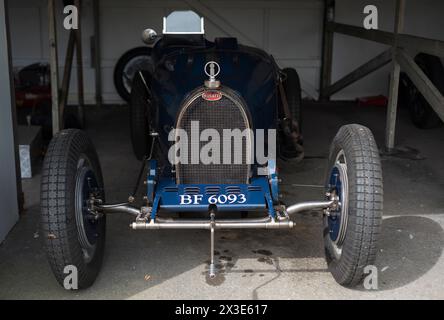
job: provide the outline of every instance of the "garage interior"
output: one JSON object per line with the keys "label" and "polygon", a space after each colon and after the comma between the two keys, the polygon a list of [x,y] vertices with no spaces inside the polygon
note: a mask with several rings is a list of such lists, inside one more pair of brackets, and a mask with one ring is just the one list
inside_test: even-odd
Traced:
{"label": "garage interior", "polygon": [[[80,0],[80,33],[63,30],[63,5],[61,1],[1,0],[0,5],[0,131],[1,187],[0,238],[0,299],[299,299],[364,298],[369,299],[444,298],[443,282],[444,210],[444,126],[423,130],[412,125],[407,108],[398,102],[398,83],[401,72],[407,73],[438,115],[444,120],[444,98],[412,59],[420,52],[444,57],[444,22],[441,17],[444,7],[443,2],[414,0],[372,1],[379,11],[379,30],[362,29],[363,9],[368,3],[360,0],[236,1],[210,1]],[[324,259],[320,214],[308,212],[297,216],[295,229],[286,231],[258,230],[221,231],[217,232],[217,257],[221,275],[214,281],[206,280],[208,232],[198,230],[139,232],[129,230],[130,217],[111,214],[108,220],[106,247],[103,269],[93,287],[81,292],[68,292],[60,288],[54,279],[46,259],[39,230],[40,162],[36,162],[32,179],[21,179],[18,157],[18,130],[11,76],[12,70],[38,62],[50,62],[52,85],[53,119],[61,119],[59,106],[80,105],[85,118],[85,128],[97,148],[104,176],[107,200],[116,202],[127,197],[134,185],[140,166],[131,149],[128,108],[114,88],[113,71],[118,58],[129,49],[143,45],[140,39],[141,30],[149,27],[161,32],[162,17],[177,9],[192,9],[205,18],[207,39],[217,36],[235,36],[242,43],[262,48],[274,56],[280,67],[295,67],[301,78],[304,101],[302,110],[305,160],[294,167],[282,162],[280,172],[284,197],[288,203],[319,198],[324,192],[324,176],[331,139],[342,125],[355,122],[369,127],[373,132],[381,152],[384,178],[384,219],[377,265],[379,271],[379,290],[346,289],[336,284],[328,272]],[[386,106],[363,103],[367,97],[387,97]],[[61,124],[53,120],[53,130],[59,131]]]}

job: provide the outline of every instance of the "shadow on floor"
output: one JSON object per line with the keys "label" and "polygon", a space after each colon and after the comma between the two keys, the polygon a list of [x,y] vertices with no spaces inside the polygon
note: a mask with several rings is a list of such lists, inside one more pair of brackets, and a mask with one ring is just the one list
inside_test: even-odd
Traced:
{"label": "shadow on floor", "polygon": [[382,234],[381,240],[379,244],[380,251],[378,255],[376,265],[379,271],[379,290],[386,290],[401,287],[413,282],[425,274],[435,266],[441,256],[444,245],[444,232],[441,226],[433,220],[425,217],[413,216],[399,216],[385,219],[383,223]]}

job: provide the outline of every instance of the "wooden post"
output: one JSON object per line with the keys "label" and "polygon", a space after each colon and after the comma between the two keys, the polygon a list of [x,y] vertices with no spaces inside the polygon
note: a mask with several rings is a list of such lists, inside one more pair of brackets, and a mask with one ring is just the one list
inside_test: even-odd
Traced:
{"label": "wooden post", "polygon": [[48,7],[49,29],[50,60],[51,87],[52,105],[52,121],[53,135],[57,133],[61,128],[60,124],[61,122],[59,108],[59,88],[58,65],[57,40],[56,24],[55,7],[55,0],[48,0]]}
{"label": "wooden post", "polygon": [[394,149],[395,143],[395,138],[396,122],[397,112],[398,96],[399,86],[400,70],[400,66],[397,60],[398,34],[403,31],[404,23],[405,0],[397,0],[396,5],[396,13],[394,33],[394,38],[392,50],[393,58],[393,65],[390,80],[389,96],[389,100],[387,109],[386,136],[386,147],[389,152]]}
{"label": "wooden post", "polygon": [[65,61],[64,71],[61,90],[60,91],[60,111],[61,119],[64,119],[63,115],[64,115],[65,108],[67,104],[67,101],[69,89],[71,73],[75,46],[75,31],[71,30],[70,33],[67,49]]}
{"label": "wooden post", "polygon": [[14,95],[14,84],[12,70],[10,44],[8,14],[8,1],[4,0],[0,0],[0,106],[0,160],[1,164],[0,169],[0,201],[1,205],[0,222],[0,243],[3,241],[8,233],[19,219],[19,211],[23,206],[23,202],[20,173],[20,164],[17,139],[17,130],[16,109]]}
{"label": "wooden post", "polygon": [[324,0],[325,5],[324,10],[323,38],[322,53],[322,66],[321,70],[320,93],[319,97],[321,101],[329,100],[329,96],[324,96],[324,89],[328,87],[331,83],[332,66],[333,52],[333,46],[334,34],[332,30],[328,27],[330,22],[334,22],[335,0]]}
{"label": "wooden post", "polygon": [[96,103],[99,108],[102,104],[102,88],[101,65],[101,58],[100,35],[100,15],[99,0],[93,0],[93,6],[94,28],[94,57],[95,79],[95,91]]}
{"label": "wooden post", "polygon": [[83,128],[85,123],[84,108],[84,98],[83,75],[83,65],[82,44],[81,21],[81,0],[74,0],[74,4],[77,8],[78,12],[78,29],[74,30],[76,37],[76,49],[77,67],[78,99],[78,120]]}

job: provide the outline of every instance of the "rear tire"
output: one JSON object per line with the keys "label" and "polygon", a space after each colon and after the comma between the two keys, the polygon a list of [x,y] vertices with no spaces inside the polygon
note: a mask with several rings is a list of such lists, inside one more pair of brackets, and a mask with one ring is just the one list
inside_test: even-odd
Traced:
{"label": "rear tire", "polygon": [[78,289],[83,289],[92,285],[98,274],[102,264],[105,242],[106,220],[105,215],[97,219],[91,218],[86,208],[86,203],[90,193],[95,193],[97,197],[104,201],[103,179],[100,166],[96,152],[90,140],[84,131],[69,129],[60,132],[54,136],[50,144],[44,161],[41,182],[41,225],[48,260],[56,279],[64,287],[64,280],[68,274],[64,273],[66,266],[76,266],[78,273]]}
{"label": "rear tire", "polygon": [[302,124],[301,110],[301,106],[302,102],[301,99],[301,87],[300,80],[299,76],[297,72],[294,68],[286,68],[281,71],[286,74],[286,78],[283,83],[284,89],[286,94],[287,102],[288,102],[291,114],[294,120],[296,120],[300,129]]}
{"label": "rear tire", "polygon": [[[299,75],[294,68],[286,68],[281,71],[286,75],[282,83],[289,109],[291,121],[288,119],[284,120],[283,118],[280,126],[278,140],[278,154],[281,159],[286,162],[295,164],[300,162],[304,158],[303,142],[301,134],[302,133],[301,98],[301,88]],[[279,109],[284,110],[282,104]],[[280,117],[285,118],[285,115],[280,115]],[[295,138],[295,133],[297,133],[297,138]],[[280,99],[280,104],[283,103]]]}
{"label": "rear tire", "polygon": [[115,67],[114,74],[114,82],[116,89],[118,93],[122,99],[128,102],[130,101],[130,94],[135,74],[139,71],[142,70],[146,71],[150,70],[151,64],[151,49],[147,47],[137,47],[126,52],[118,61]]}
{"label": "rear tire", "polygon": [[378,149],[371,131],[368,128],[354,124],[342,127],[332,142],[330,151],[328,171],[326,178],[327,191],[336,194],[339,198],[341,205],[336,211],[331,211],[329,216],[324,216],[324,239],[326,258],[329,269],[336,281],[340,284],[347,287],[354,287],[362,281],[365,267],[374,264],[377,251],[377,243],[381,228],[383,204],[383,187],[381,166]]}
{"label": "rear tire", "polygon": [[[438,115],[436,113],[406,74],[402,74],[400,83],[399,98],[400,104],[406,104],[409,110],[412,123],[417,127],[421,129],[430,129],[439,126],[442,122]],[[420,53],[415,57],[415,61],[424,73],[428,76],[431,81],[442,94],[444,94],[444,67],[439,57],[422,53]]]}

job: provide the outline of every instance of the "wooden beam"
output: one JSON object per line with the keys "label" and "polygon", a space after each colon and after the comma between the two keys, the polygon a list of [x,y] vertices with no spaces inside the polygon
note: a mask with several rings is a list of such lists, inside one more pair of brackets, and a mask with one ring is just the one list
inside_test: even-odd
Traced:
{"label": "wooden beam", "polygon": [[400,34],[398,37],[398,43],[400,47],[402,47],[416,50],[417,51],[440,57],[444,57],[444,41],[436,40],[420,37],[410,35]]}
{"label": "wooden beam", "polygon": [[326,98],[331,96],[344,88],[361,79],[371,73],[388,64],[392,59],[392,50],[387,50],[382,53],[356,69],[333,84],[323,89],[323,96]]}
{"label": "wooden beam", "polygon": [[[368,30],[361,27],[332,22],[328,24],[328,29],[334,32],[346,35],[380,43],[388,45],[392,45],[394,40],[394,33],[378,30]],[[437,56],[444,57],[444,41],[404,34],[400,33],[397,38],[398,46],[403,48],[412,49],[416,51],[422,52]]]}
{"label": "wooden beam", "polygon": [[326,94],[325,90],[331,83],[332,65],[333,55],[334,33],[328,28],[328,24],[334,21],[335,1],[333,0],[324,0],[324,16],[323,33],[322,56],[321,76],[320,89],[320,100],[327,100],[331,95]]}
{"label": "wooden beam", "polygon": [[48,7],[49,29],[50,60],[51,91],[52,101],[52,123],[53,135],[59,131],[61,127],[60,125],[61,121],[59,109],[59,87],[58,64],[57,41],[56,23],[55,10],[55,0],[48,0]]}
{"label": "wooden beam", "polygon": [[405,51],[399,50],[396,57],[401,67],[408,75],[411,80],[427,101],[442,120],[444,121],[444,97],[418,65],[415,63],[414,59],[409,56]]}
{"label": "wooden beam", "polygon": [[94,58],[95,80],[95,93],[97,107],[102,105],[102,84],[101,67],[101,63],[100,28],[100,11],[99,0],[93,0],[93,8],[94,30]]}
{"label": "wooden beam", "polygon": [[74,4],[77,8],[78,12],[78,29],[74,30],[76,37],[76,55],[77,65],[78,99],[78,106],[77,111],[78,119],[82,128],[83,128],[85,123],[84,106],[84,98],[83,75],[83,61],[82,48],[81,17],[81,11],[82,13],[81,4],[81,0],[74,0]]}
{"label": "wooden beam", "polygon": [[392,45],[393,41],[393,33],[379,30],[368,30],[362,27],[355,26],[338,23],[334,22],[330,22],[328,25],[328,29],[333,32],[342,34],[363,39],[367,40],[381,43],[389,45]]}

